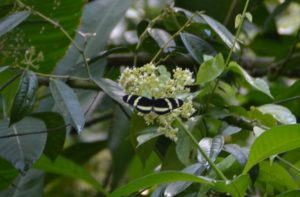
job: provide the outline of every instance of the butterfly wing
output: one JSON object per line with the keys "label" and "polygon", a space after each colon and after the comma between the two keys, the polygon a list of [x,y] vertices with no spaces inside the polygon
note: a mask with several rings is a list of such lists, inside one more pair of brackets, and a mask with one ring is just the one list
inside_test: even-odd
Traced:
{"label": "butterfly wing", "polygon": [[153,100],[146,97],[144,97],[136,95],[126,95],[123,97],[123,101],[124,101],[137,109],[138,111],[146,114],[151,112],[152,110],[153,104]]}
{"label": "butterfly wing", "polygon": [[183,105],[183,101],[181,99],[169,98],[159,98],[154,100],[154,104],[153,109],[156,114],[161,115],[166,114],[177,108],[181,107]]}

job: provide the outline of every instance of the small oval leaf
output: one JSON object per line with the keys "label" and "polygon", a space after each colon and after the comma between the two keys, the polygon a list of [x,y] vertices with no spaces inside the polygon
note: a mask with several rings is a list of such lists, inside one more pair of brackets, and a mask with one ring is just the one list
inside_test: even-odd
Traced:
{"label": "small oval leaf", "polygon": [[[201,16],[206,22],[215,32],[228,47],[231,48],[233,47],[235,37],[232,34],[226,27],[214,19],[206,15],[202,14],[201,15]],[[233,51],[240,51],[240,47],[238,43],[235,44],[235,50]]]}
{"label": "small oval leaf", "polygon": [[58,80],[52,79],[50,82],[50,89],[56,104],[61,112],[62,113],[67,115],[70,117],[72,126],[76,129],[78,133],[82,131],[83,128],[85,123],[85,119],[77,96],[71,88],[64,83]]}
{"label": "small oval leaf", "polygon": [[156,28],[151,28],[153,29],[149,29],[148,32],[150,35],[155,41],[159,46],[161,48],[165,48],[162,50],[166,53],[167,53],[171,52],[175,50],[176,44],[174,40],[172,39],[170,34],[164,30]]}
{"label": "small oval leaf", "polygon": [[36,99],[36,94],[38,87],[38,80],[34,72],[29,71],[25,71],[27,72],[24,72],[20,81],[18,89],[16,95],[14,99],[10,113],[10,125],[11,125],[19,121],[29,114],[33,106]]}
{"label": "small oval leaf", "polygon": [[283,124],[296,124],[297,122],[296,118],[291,112],[289,109],[283,106],[278,105],[274,104],[265,104],[267,105],[263,105],[256,108],[263,113],[267,113],[272,115],[277,121]]}
{"label": "small oval leaf", "polygon": [[[199,145],[203,150],[209,157],[214,162],[218,155],[221,151],[224,145],[224,137],[222,136],[217,136],[213,138],[207,138],[209,137],[204,138],[203,137],[199,143]],[[204,158],[200,152],[199,151],[197,158],[200,163],[207,163],[206,159]]]}
{"label": "small oval leaf", "polygon": [[244,174],[248,172],[254,165],[263,160],[273,155],[289,151],[300,147],[300,124],[294,125],[285,125],[274,127],[268,130],[263,133],[256,139],[251,147],[248,160],[246,165],[243,171]]}
{"label": "small oval leaf", "polygon": [[186,33],[180,33],[181,41],[182,39],[183,43],[188,51],[195,60],[200,64],[203,62],[203,53],[211,55],[216,55],[216,53],[215,49],[204,40],[192,34]]}
{"label": "small oval leaf", "polygon": [[17,26],[27,18],[31,13],[30,11],[20,11],[22,12],[15,13],[11,15],[6,17],[0,21],[0,37],[6,33],[10,31]]}
{"label": "small oval leaf", "polygon": [[237,161],[242,165],[244,166],[246,163],[248,156],[247,152],[240,147],[239,145],[235,144],[228,144],[224,145],[224,151],[228,152],[229,153],[233,156],[234,156]]}
{"label": "small oval leaf", "polygon": [[211,81],[215,79],[220,75],[221,75],[225,67],[224,60],[222,54],[218,54],[213,58],[208,60],[201,64],[201,65],[197,74],[197,83],[199,84],[203,84]]}

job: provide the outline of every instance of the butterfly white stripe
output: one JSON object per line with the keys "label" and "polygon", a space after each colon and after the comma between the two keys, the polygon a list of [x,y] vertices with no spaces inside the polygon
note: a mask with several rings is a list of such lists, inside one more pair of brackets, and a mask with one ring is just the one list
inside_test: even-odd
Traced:
{"label": "butterfly white stripe", "polygon": [[168,109],[172,110],[173,108],[172,104],[169,99],[165,98],[167,99],[163,99],[167,102],[168,108]]}
{"label": "butterfly white stripe", "polygon": [[137,106],[139,101],[142,97],[137,97],[134,102],[133,105],[135,108]]}

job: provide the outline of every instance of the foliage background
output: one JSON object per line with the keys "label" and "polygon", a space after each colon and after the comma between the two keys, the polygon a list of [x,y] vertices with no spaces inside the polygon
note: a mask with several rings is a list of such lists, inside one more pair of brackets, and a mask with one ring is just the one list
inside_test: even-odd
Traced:
{"label": "foliage background", "polygon": [[[300,128],[297,123],[300,117],[299,106],[300,90],[299,76],[300,0],[252,0],[232,0],[148,1],[114,0],[75,1],[67,0],[44,1],[32,0],[5,0],[0,2],[0,166],[0,196],[104,196],[109,193],[113,196],[141,195],[150,196],[202,196],[206,195],[221,196],[227,193],[233,196],[296,196],[299,192],[299,164]],[[116,83],[124,67],[140,67],[151,61],[158,65],[163,64],[170,71],[178,66],[193,72],[196,82],[192,88],[193,102],[197,110],[193,120],[172,123],[179,129],[177,142],[156,133],[157,125],[148,126],[141,117],[122,101],[123,89]],[[208,159],[217,165],[208,165],[199,150],[208,155]],[[239,45],[240,49],[232,47]]]}

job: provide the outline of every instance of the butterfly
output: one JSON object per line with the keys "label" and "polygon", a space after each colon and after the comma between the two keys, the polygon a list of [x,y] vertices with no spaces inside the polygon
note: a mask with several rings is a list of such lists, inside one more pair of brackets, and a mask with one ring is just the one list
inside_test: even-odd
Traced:
{"label": "butterfly", "polygon": [[173,98],[157,98],[159,99],[145,97],[136,95],[127,95],[123,96],[123,101],[129,104],[134,107],[140,112],[147,114],[151,112],[152,111],[159,115],[167,114],[168,113],[175,109],[180,107],[183,105],[183,101],[181,99]]}

